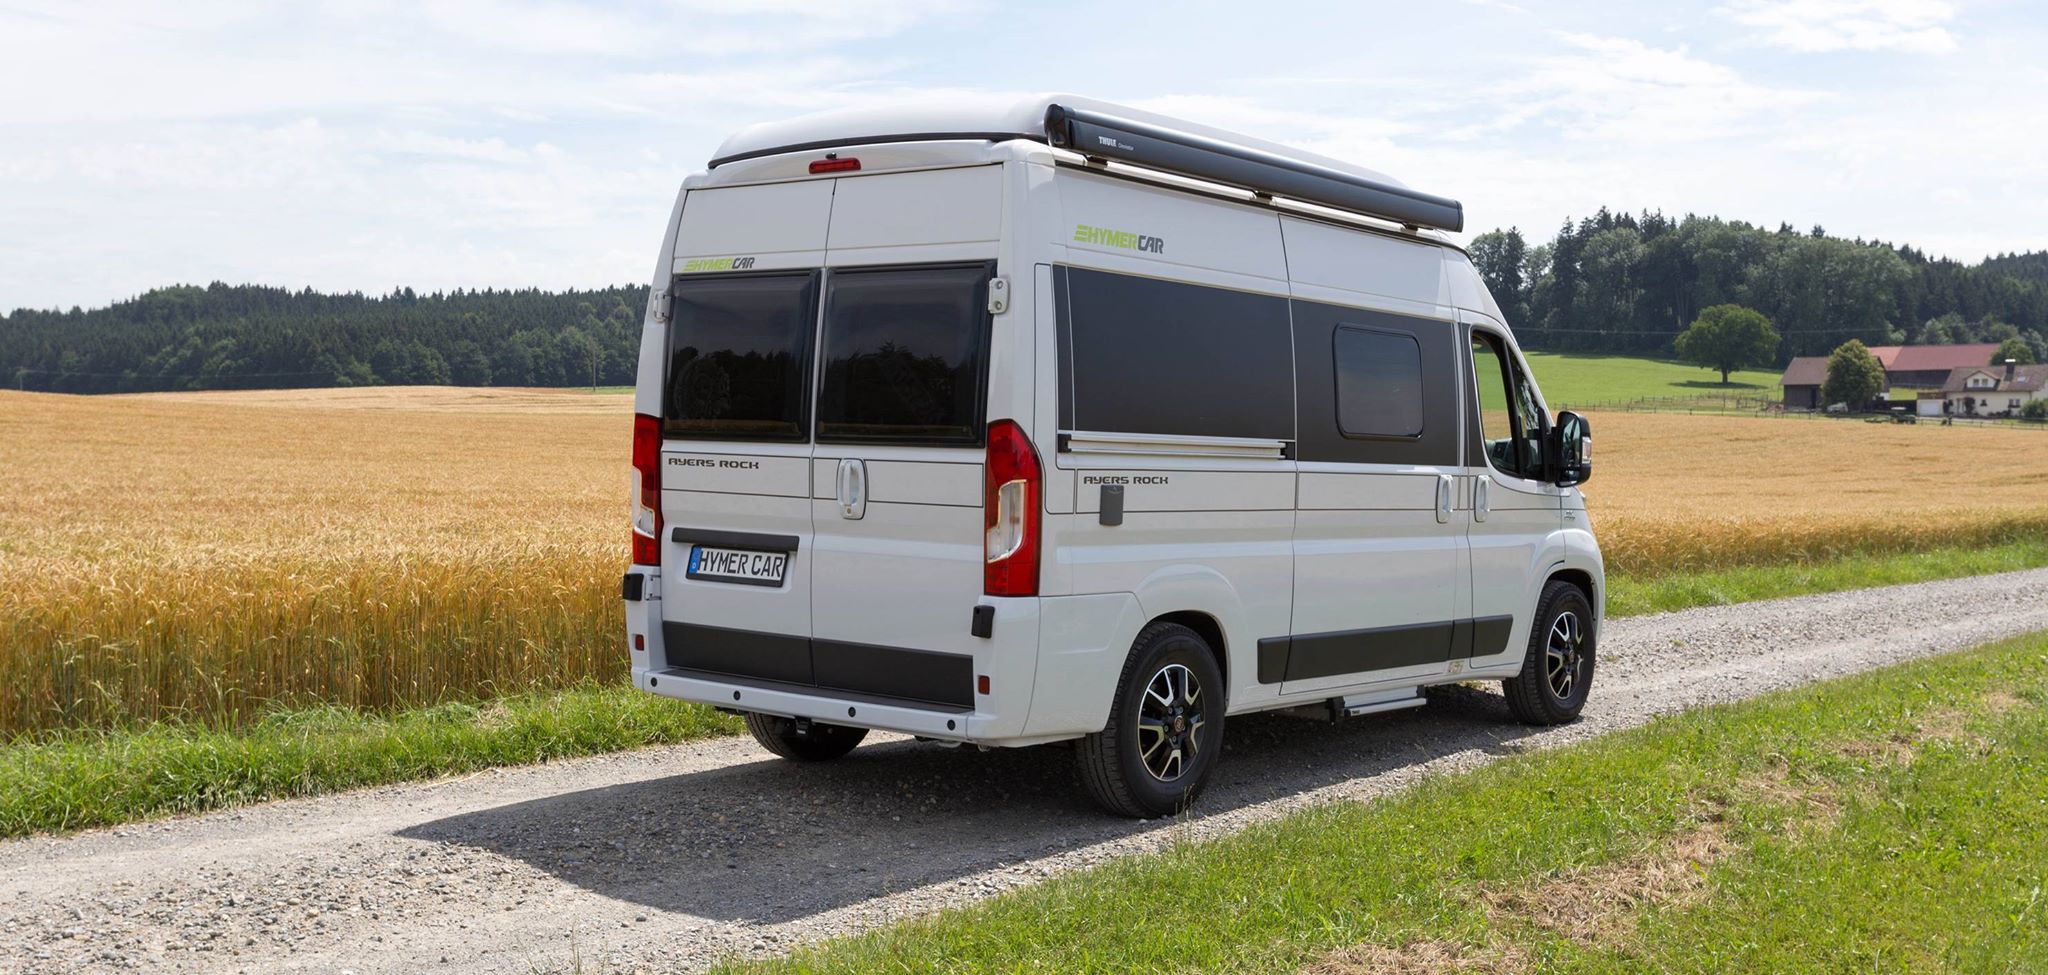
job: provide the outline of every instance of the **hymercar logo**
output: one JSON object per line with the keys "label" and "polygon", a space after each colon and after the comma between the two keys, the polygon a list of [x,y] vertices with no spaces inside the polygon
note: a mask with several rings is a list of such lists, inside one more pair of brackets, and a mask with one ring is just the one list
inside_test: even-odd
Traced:
{"label": "hymercar logo", "polygon": [[682,268],[683,273],[736,270],[750,270],[756,261],[756,257],[745,257],[689,259]]}
{"label": "hymercar logo", "polygon": [[1163,238],[1083,224],[1078,224],[1073,238],[1076,242],[1163,255]]}

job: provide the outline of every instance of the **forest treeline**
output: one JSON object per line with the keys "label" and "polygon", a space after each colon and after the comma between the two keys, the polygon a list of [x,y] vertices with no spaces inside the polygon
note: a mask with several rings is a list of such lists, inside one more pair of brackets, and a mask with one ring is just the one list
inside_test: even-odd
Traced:
{"label": "forest treeline", "polygon": [[382,296],[219,284],[161,288],[105,308],[62,311],[18,310],[0,319],[0,380],[10,388],[81,393],[211,389],[433,384],[523,386],[623,385],[634,382],[647,288],[628,286],[585,291],[473,290],[419,294],[406,287]]}
{"label": "forest treeline", "polygon": [[1913,247],[1829,236],[1820,226],[1802,233],[1785,224],[1775,230],[1712,217],[1614,213],[1603,209],[1592,217],[1566,222],[1551,240],[1532,245],[1516,230],[1494,231],[1474,237],[1468,251],[1522,342],[1529,347],[1561,351],[1592,351],[1654,356],[1671,354],[1673,339],[1707,307],[1731,303],[1762,311],[1782,337],[1778,363],[1799,355],[1823,355],[1852,337],[1873,346],[1908,343],[1944,344],[2024,338],[2048,362],[2048,252],[2000,256],[1975,265],[1930,257]]}
{"label": "forest treeline", "polygon": [[[217,284],[163,288],[95,310],[19,310],[0,318],[0,382],[22,389],[74,392],[405,384],[564,386],[633,383],[646,288],[628,286],[585,291],[488,290],[372,295]],[[1468,246],[1473,260],[1525,345],[1539,349],[1669,356],[1674,338],[1708,306],[1733,302],[1765,313],[1783,339],[1777,358],[1824,354],[1852,337],[1871,345],[2024,339],[2048,362],[2048,252],[2000,256],[1975,265],[1932,258],[1909,246],[1840,238],[1781,225],[1776,230],[1710,217],[1605,211],[1565,224],[1551,240],[1532,245],[1515,229],[1480,234]]]}

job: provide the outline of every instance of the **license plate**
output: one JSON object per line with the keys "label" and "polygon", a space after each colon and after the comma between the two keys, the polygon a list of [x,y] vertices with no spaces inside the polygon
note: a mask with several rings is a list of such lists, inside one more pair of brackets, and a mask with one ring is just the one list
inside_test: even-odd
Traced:
{"label": "license plate", "polygon": [[782,585],[790,557],[788,553],[764,552],[697,545],[692,548],[685,577],[692,579],[778,587]]}

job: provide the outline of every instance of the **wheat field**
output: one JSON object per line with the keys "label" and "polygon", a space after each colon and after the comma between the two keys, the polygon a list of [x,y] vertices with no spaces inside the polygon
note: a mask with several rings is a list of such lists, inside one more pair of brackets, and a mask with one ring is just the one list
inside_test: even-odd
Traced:
{"label": "wheat field", "polygon": [[[124,726],[175,717],[234,727],[277,707],[327,703],[383,710],[624,676],[617,582],[625,561],[630,398],[554,391],[408,388],[79,397],[0,392],[0,737],[67,728]],[[1637,576],[1991,541],[2048,533],[2048,434],[2031,430],[1885,426],[1839,421],[1626,414],[1594,414],[1597,474],[1586,490],[1611,571]]]}
{"label": "wheat field", "polygon": [[1584,489],[1609,572],[1643,578],[1697,571],[2048,537],[2048,430],[2009,427],[1872,424],[1852,419],[1593,413],[1595,476]]}
{"label": "wheat field", "polygon": [[627,557],[624,511],[630,440],[629,398],[552,392],[428,389],[84,398],[0,392],[0,735],[57,727],[99,727],[179,716],[233,725],[253,720],[265,706],[327,703],[380,709],[622,676],[617,579]]}

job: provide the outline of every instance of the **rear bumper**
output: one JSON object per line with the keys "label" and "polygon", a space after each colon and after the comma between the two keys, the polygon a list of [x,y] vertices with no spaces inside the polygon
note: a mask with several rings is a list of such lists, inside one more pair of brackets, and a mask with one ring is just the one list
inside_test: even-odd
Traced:
{"label": "rear bumper", "polygon": [[1034,690],[1040,624],[1038,599],[983,599],[995,612],[989,638],[968,637],[969,607],[963,605],[960,624],[966,652],[944,653],[814,641],[796,637],[685,625],[663,620],[658,584],[643,585],[641,601],[624,601],[634,687],[662,696],[715,706],[980,744],[1017,745],[1054,740],[1072,735],[1025,735]]}

